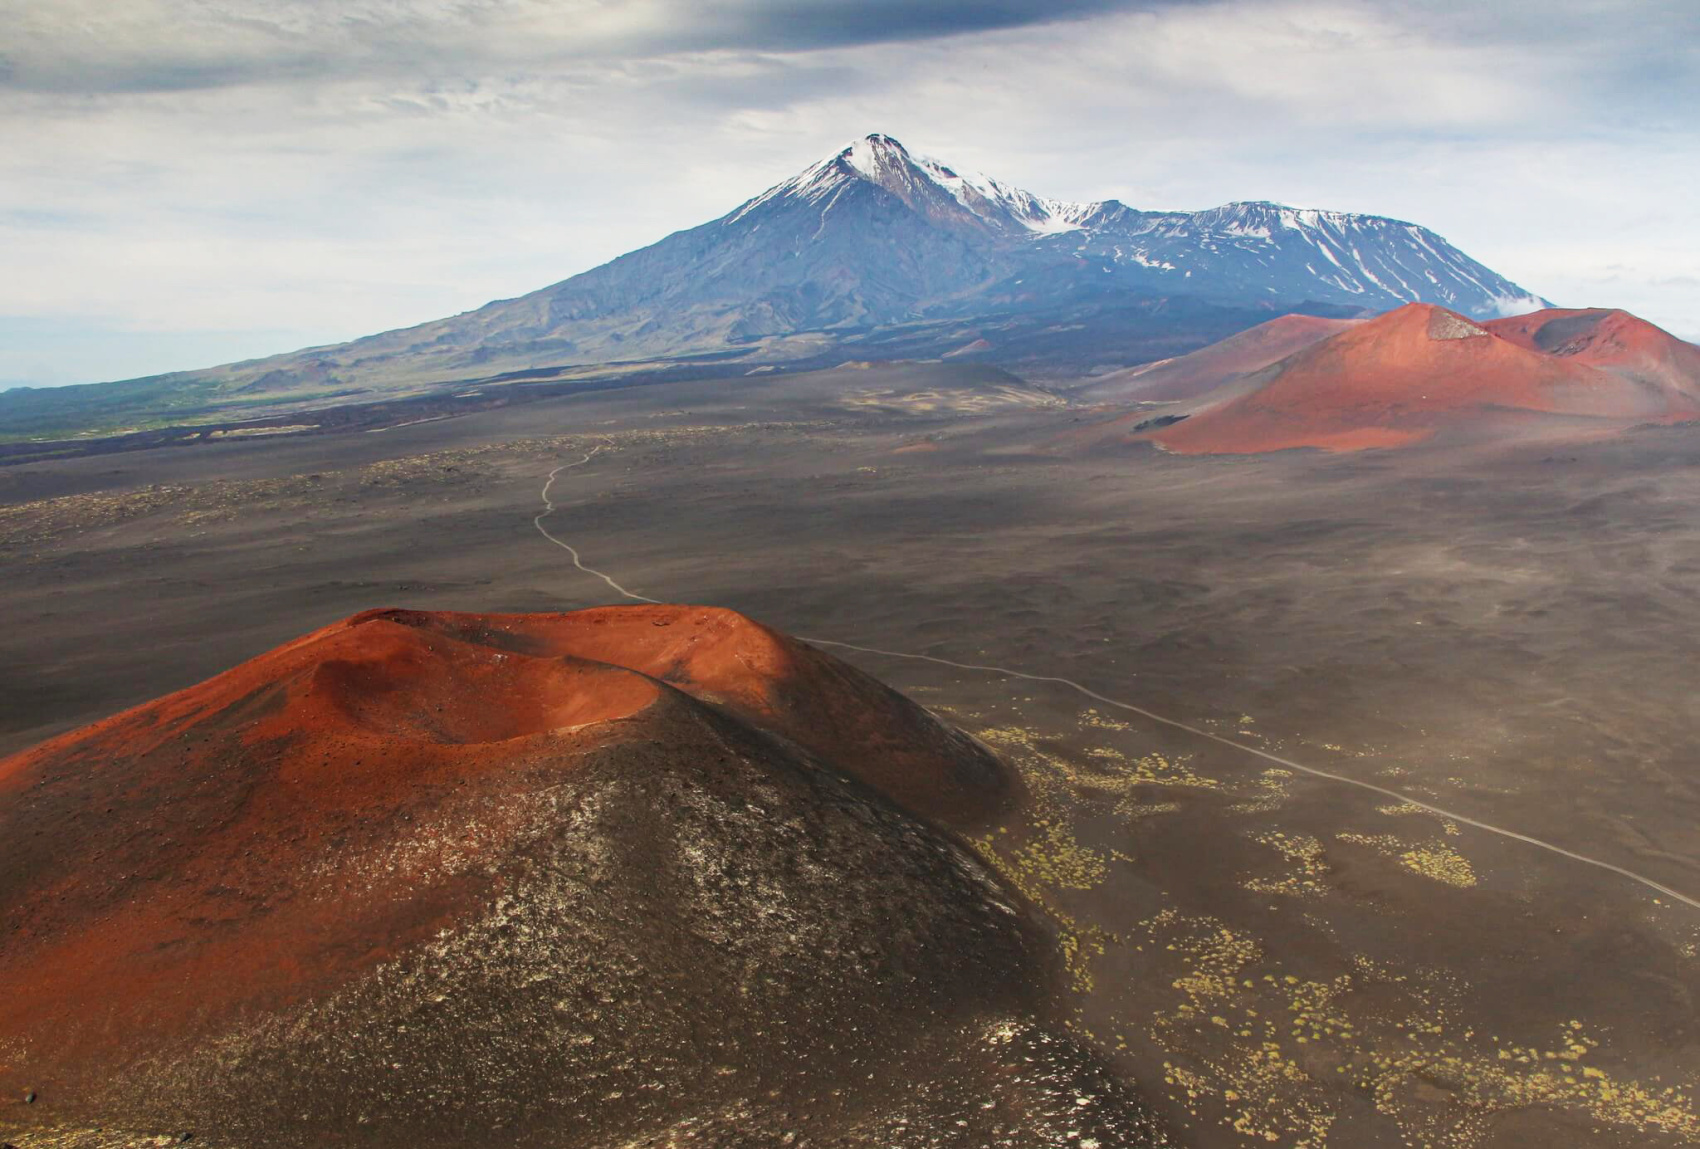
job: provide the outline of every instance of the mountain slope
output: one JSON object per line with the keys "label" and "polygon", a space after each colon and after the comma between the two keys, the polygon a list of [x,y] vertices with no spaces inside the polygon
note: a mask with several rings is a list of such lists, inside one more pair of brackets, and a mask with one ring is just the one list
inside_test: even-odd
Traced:
{"label": "mountain slope", "polygon": [[1412,302],[1434,302],[1477,317],[1500,315],[1506,306],[1537,302],[1527,291],[1476,262],[1436,234],[1415,224],[1383,217],[1294,208],[1266,202],[1235,203],[1196,213],[1145,213],[1112,202],[1098,206],[1079,236],[1056,237],[1049,244],[1129,270],[1149,288],[1193,293],[1224,300],[1317,301],[1379,310]]}
{"label": "mountain slope", "polygon": [[1267,367],[1311,345],[1347,329],[1362,321],[1293,314],[1285,315],[1184,356],[1104,375],[1079,392],[1080,397],[1095,401],[1138,400],[1178,400],[1200,396],[1226,383]]}
{"label": "mountain slope", "polygon": [[713,221],[537,292],[450,319],[361,340],[312,358],[345,366],[395,355],[415,356],[422,371],[464,369],[467,348],[554,354],[559,360],[580,362],[715,350],[800,331],[874,325],[931,315],[967,315],[999,306],[999,292],[1026,276],[1057,268],[1096,292],[1129,291],[1200,296],[1230,305],[1321,302],[1380,309],[1423,298],[1479,315],[1497,314],[1500,301],[1529,293],[1462,255],[1431,232],[1399,221],[1246,203],[1198,213],[1147,213],[1111,201],[1081,204],[1053,201],[913,155],[888,136],[859,140]]}
{"label": "mountain slope", "polygon": [[1700,411],[1700,394],[1655,386],[1568,355],[1554,354],[1500,336],[1449,310],[1415,303],[1363,323],[1301,351],[1255,375],[1228,380],[1216,396],[1203,396],[1185,421],[1154,431],[1152,439],[1180,453],[1250,453],[1306,446],[1337,450],[1405,446],[1444,430],[1465,430],[1507,413],[1629,422],[1692,416]]}
{"label": "mountain slope", "polygon": [[1063,1144],[1071,1129],[1108,1145],[1167,1145],[1139,1099],[1061,1031],[1053,946],[1020,899],[938,822],[965,828],[1010,794],[999,762],[911,702],[841,662],[726,610],[647,605],[538,616],[371,611],[305,636],[213,679],[0,762],[0,1090],[0,1123],[23,1144],[154,1144],[153,1134],[238,1149],[329,1145],[418,1146],[780,1144],[805,1121],[813,1143],[886,1145]]}
{"label": "mountain slope", "polygon": [[1533,350],[1606,369],[1655,387],[1687,395],[1700,395],[1700,347],[1682,340],[1626,311],[1611,309],[1551,309],[1494,321],[1483,325],[1498,336]]}
{"label": "mountain slope", "polygon": [[[723,216],[546,288],[456,316],[332,346],[221,367],[63,392],[17,390],[0,394],[0,434],[52,434],[67,420],[142,425],[208,408],[327,405],[422,391],[539,367],[729,354],[774,359],[809,357],[851,333],[925,319],[955,320],[1116,299],[1176,298],[1232,309],[1290,310],[1303,305],[1375,310],[1422,299],[1477,316],[1493,315],[1529,294],[1419,226],[1383,218],[1245,202],[1194,213],[1141,211],[1114,201],[1075,203],[1052,200],[915,155],[889,136],[872,135],[847,146]],[[1078,341],[1092,340],[1089,322]]]}

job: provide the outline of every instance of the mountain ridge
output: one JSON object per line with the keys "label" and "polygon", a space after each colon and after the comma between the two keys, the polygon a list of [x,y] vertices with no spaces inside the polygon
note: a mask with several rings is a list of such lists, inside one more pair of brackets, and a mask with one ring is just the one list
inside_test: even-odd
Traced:
{"label": "mountain ridge", "polygon": [[[96,386],[128,389],[125,409],[158,419],[160,410],[261,404],[348,403],[371,397],[418,394],[520,370],[734,354],[758,363],[796,360],[864,332],[926,322],[966,321],[1044,308],[1097,307],[1120,300],[1184,299],[1200,306],[1279,313],[1311,307],[1374,311],[1415,301],[1440,303],[1481,319],[1545,303],[1420,226],[1392,219],[1244,201],[1196,212],[1144,211],[1113,200],[1080,203],[1051,199],[911,153],[891,136],[876,133],[853,142],[720,216],[541,289],[449,317],[335,344],[222,366]],[[0,431],[28,429],[33,410],[53,410],[60,399],[29,391],[0,398]],[[99,406],[120,393],[83,390],[81,397]]]}

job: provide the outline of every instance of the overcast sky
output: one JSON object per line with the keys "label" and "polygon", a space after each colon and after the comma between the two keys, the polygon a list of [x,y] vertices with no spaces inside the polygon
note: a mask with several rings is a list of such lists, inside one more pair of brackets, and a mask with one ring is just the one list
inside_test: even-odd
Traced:
{"label": "overcast sky", "polygon": [[1690,339],[1700,338],[1700,5],[1690,0],[1228,0],[1224,2],[1043,0],[0,0],[0,386],[122,378],[279,352],[436,318],[540,287],[724,212],[858,135],[884,130],[915,150],[1058,199],[1119,198],[1139,208],[1201,208],[1240,198],[1379,213],[1424,223],[1524,287],[1564,304],[1624,306]]}

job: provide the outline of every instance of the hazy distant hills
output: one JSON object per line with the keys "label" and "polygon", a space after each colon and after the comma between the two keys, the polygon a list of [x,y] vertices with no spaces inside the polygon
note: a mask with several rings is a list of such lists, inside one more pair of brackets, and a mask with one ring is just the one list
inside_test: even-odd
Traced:
{"label": "hazy distant hills", "polygon": [[871,134],[717,219],[530,294],[411,328],[255,361],[131,382],[0,394],[0,433],[44,433],[76,420],[149,422],[206,407],[253,409],[285,403],[339,403],[471,382],[523,369],[729,353],[760,362],[804,359],[895,326],[906,354],[953,351],[960,323],[1052,312],[1081,331],[1077,345],[1127,326],[1126,309],[1163,310],[1170,333],[1196,347],[1269,316],[1299,309],[1345,314],[1425,301],[1481,318],[1544,303],[1421,226],[1377,217],[1242,202],[1195,213],[1141,211],[1115,201],[1072,203],[1048,199],[914,155],[889,136]]}

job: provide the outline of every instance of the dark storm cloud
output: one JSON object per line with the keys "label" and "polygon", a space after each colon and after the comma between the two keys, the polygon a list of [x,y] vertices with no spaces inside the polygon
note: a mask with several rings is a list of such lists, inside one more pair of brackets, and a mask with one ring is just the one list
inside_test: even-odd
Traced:
{"label": "dark storm cloud", "polygon": [[[338,0],[0,0],[0,90],[77,96],[190,92],[253,84],[304,85],[340,80],[471,77],[619,66],[624,60],[733,51],[800,54],[878,44],[917,44],[976,33],[1047,26],[1125,13],[1166,13],[1232,6],[1225,0],[620,0]],[[1317,5],[1316,24],[1329,24],[1329,8],[1377,14],[1450,41],[1577,55],[1578,82],[1599,86],[1602,94],[1630,101],[1693,73],[1700,50],[1700,4],[1653,0],[1638,6],[1633,19],[1606,16],[1589,0],[1505,0],[1490,6],[1451,0],[1334,0]],[[1675,108],[1645,107],[1649,115],[1678,114]],[[1291,17],[1301,28],[1312,20],[1301,12]]]}
{"label": "dark storm cloud", "polygon": [[[1037,3],[1024,0],[940,0],[922,4],[911,0],[854,0],[850,2],[816,2],[812,0],[756,0],[750,3],[705,6],[712,15],[706,24],[717,32],[701,45],[762,47],[783,50],[802,50],[893,41],[917,40],[1072,19],[1111,11],[1164,6],[1132,0],[1053,0]],[[1169,0],[1169,7],[1185,0]]]}

